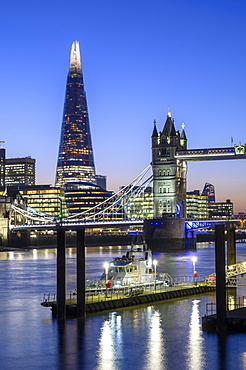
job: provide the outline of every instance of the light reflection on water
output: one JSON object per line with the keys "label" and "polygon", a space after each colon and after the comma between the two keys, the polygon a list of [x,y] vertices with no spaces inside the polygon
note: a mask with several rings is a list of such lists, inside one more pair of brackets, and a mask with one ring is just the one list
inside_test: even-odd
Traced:
{"label": "light reflection on water", "polygon": [[[115,315],[111,315],[111,319],[105,320],[101,328],[101,332],[99,342],[99,347],[97,356],[98,358],[98,362],[97,369],[100,370],[108,369],[113,370],[117,369],[116,366],[116,357],[114,345],[118,345],[118,341],[114,340],[114,336],[112,332],[114,331],[121,330],[121,328],[115,328]],[[115,339],[117,339],[117,335],[116,337]]]}
{"label": "light reflection on water", "polygon": [[203,369],[205,361],[203,342],[204,340],[202,336],[200,317],[199,306],[200,300],[194,299],[192,302],[192,310],[190,320],[188,340],[188,358],[187,369]]}
{"label": "light reflection on water", "polygon": [[163,334],[163,330],[161,324],[161,316],[160,312],[149,308],[150,322],[150,326],[149,331],[147,335],[146,341],[147,343],[146,347],[144,370],[152,369],[165,368],[165,339]]}
{"label": "light reflection on water", "polygon": [[[201,316],[205,314],[207,302],[215,302],[215,295],[211,294],[163,302],[141,307],[87,317],[85,321],[73,319],[62,322],[52,319],[50,311],[40,305],[44,293],[54,293],[56,282],[56,250],[49,249],[43,250],[36,249],[31,251],[0,252],[0,319],[1,325],[0,348],[1,369],[50,369],[121,370],[142,370],[177,369],[192,370],[242,369],[246,368],[246,334],[236,334],[221,338],[214,334],[203,333],[201,327]],[[197,258],[196,269],[200,275],[214,272],[214,245],[203,245],[194,252],[154,253],[158,260],[158,272],[168,272],[172,277],[190,275],[193,271],[191,258],[194,254]],[[87,277],[96,280],[101,276],[103,263],[126,253],[125,248],[86,248],[86,267]],[[69,248],[67,252],[67,290],[74,289],[76,285],[76,258],[75,249]],[[246,260],[246,244],[240,244],[237,249],[239,261]],[[245,287],[230,292],[230,300],[235,303],[235,297],[245,295]]]}

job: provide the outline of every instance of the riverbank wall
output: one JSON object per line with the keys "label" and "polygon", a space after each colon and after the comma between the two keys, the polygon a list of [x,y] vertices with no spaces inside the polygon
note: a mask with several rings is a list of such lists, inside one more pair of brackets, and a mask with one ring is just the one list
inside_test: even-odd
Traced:
{"label": "riverbank wall", "polygon": [[[56,235],[38,235],[35,237],[30,238],[30,236],[23,237],[18,237],[18,234],[11,234],[11,237],[6,245],[0,241],[0,246],[14,248],[26,248],[30,249],[37,248],[56,248],[57,244]],[[119,246],[117,245],[125,246],[130,245],[134,242],[134,238],[135,234],[105,234],[101,235],[86,235],[85,242],[87,247],[110,246]],[[215,238],[214,233],[197,233],[197,242],[214,242]],[[66,237],[66,247],[70,248],[76,247],[76,236],[67,234]],[[236,232],[236,241],[242,241],[246,240],[246,232]],[[161,247],[153,250],[161,252],[163,248],[162,244]],[[166,245],[165,251],[170,251],[175,250],[172,248],[168,249]],[[142,235],[141,233],[138,235]]]}

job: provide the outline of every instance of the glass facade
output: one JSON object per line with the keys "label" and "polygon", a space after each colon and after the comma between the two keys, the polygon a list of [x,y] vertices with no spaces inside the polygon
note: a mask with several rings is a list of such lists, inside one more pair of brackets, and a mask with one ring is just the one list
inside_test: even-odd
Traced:
{"label": "glass facade", "polygon": [[115,212],[112,218],[111,211],[108,207],[114,202],[114,198],[103,204],[98,208],[96,210],[91,208],[98,205],[112,196],[113,194],[97,185],[85,182],[78,183],[77,182],[73,183],[67,183],[64,187],[64,194],[69,215],[75,215],[81,212],[91,209],[85,216],[93,215],[99,211],[103,211],[100,217],[104,217],[104,220],[111,219],[124,219],[124,213],[121,211]]}
{"label": "glass facade", "polygon": [[211,183],[206,182],[203,189],[202,195],[204,196],[208,196],[208,199],[209,203],[214,203],[215,201],[215,189],[214,185],[210,184]]}
{"label": "glass facade", "polygon": [[[149,219],[153,218],[153,191],[152,187],[147,187],[144,191],[144,192],[135,197],[135,199],[125,207],[126,214],[128,219],[132,220],[137,219]],[[127,198],[125,201],[127,202]]]}
{"label": "glass facade", "polygon": [[67,213],[65,201],[63,195],[60,190],[60,189],[52,187],[48,185],[35,185],[37,186],[23,187],[19,188],[19,193],[21,196],[21,198],[25,200],[25,204],[30,207],[44,213],[54,216],[54,218],[61,217],[66,217]]}
{"label": "glass facade", "polygon": [[208,197],[206,196],[200,195],[199,191],[198,190],[193,191],[195,192],[190,192],[186,193],[186,208],[187,218],[190,219],[206,219],[209,217],[208,204]]}
{"label": "glass facade", "polygon": [[84,86],[80,56],[79,44],[77,41],[72,44],[70,60],[70,66],[67,81],[63,117],[57,167],[55,186],[60,187],[69,182],[79,182],[83,181],[95,183],[95,168],[90,129],[86,95]]}

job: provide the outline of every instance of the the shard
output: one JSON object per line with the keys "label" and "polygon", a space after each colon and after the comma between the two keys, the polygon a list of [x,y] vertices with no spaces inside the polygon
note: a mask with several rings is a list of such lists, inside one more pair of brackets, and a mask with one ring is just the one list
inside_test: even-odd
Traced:
{"label": "the shard", "polygon": [[68,73],[66,91],[60,141],[57,168],[56,175],[55,186],[60,187],[69,182],[95,182],[95,169],[92,145],[86,96],[83,79],[79,42],[75,41],[72,45],[71,50],[69,71]]}

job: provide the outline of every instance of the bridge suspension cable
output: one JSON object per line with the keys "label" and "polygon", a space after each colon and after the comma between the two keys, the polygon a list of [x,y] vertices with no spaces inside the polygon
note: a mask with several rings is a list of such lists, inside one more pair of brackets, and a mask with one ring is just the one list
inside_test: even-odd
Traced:
{"label": "bridge suspension cable", "polygon": [[[82,212],[63,218],[61,221],[66,223],[80,221],[91,221],[108,220],[114,217],[126,218],[126,213],[124,212],[124,208],[136,199],[139,195],[143,193],[153,180],[153,176],[152,174],[146,178],[147,174],[151,167],[150,163],[140,174],[116,193],[102,202]],[[57,218],[28,206],[17,206],[13,204],[11,206],[11,211],[15,212],[23,217],[23,223],[30,223],[30,221],[41,223],[48,223],[57,221]]]}
{"label": "bridge suspension cable", "polygon": [[54,220],[54,218],[53,216],[40,211],[28,206],[27,207],[26,209],[19,207],[16,206],[12,204],[11,207],[12,211],[14,211],[18,213],[19,215],[23,216],[23,218],[35,221],[34,220],[42,222],[49,221],[49,222]]}
{"label": "bridge suspension cable", "polygon": [[102,202],[89,209],[79,213],[75,215],[68,216],[66,220],[79,220],[84,219],[85,221],[91,219],[98,220],[102,218],[107,218],[112,215],[117,214],[121,211],[130,203],[134,201],[134,199],[144,192],[146,188],[150,185],[153,180],[153,175],[149,176],[145,181],[144,178],[151,167],[150,163],[144,170],[129,183],[126,185],[116,193]]}

